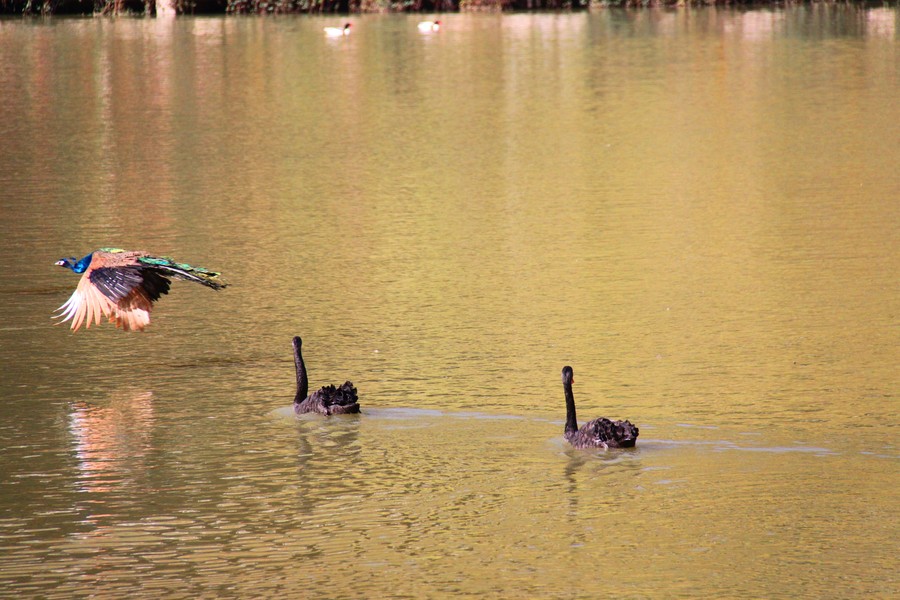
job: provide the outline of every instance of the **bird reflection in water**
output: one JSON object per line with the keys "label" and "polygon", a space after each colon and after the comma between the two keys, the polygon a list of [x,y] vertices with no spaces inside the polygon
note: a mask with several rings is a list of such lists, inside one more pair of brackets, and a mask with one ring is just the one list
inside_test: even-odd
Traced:
{"label": "bird reflection in water", "polygon": [[[563,474],[566,484],[565,488],[567,499],[567,519],[572,526],[571,544],[576,547],[596,543],[596,532],[585,528],[586,517],[597,514],[598,506],[605,506],[604,513],[615,514],[620,512],[619,504],[631,501],[630,496],[634,494],[637,486],[634,480],[644,470],[641,461],[637,459],[638,452],[634,449],[620,450],[611,452],[606,450],[590,451],[568,448],[565,453],[568,457]],[[580,502],[583,498],[588,504],[585,511],[581,509]],[[601,485],[603,489],[603,494],[597,494],[595,489]]]}
{"label": "bird reflection in water", "polygon": [[148,469],[146,459],[152,447],[153,430],[156,419],[153,403],[153,393],[149,391],[114,394],[106,405],[101,406],[85,402],[76,402],[69,417],[69,429],[74,439],[75,454],[78,460],[79,490],[89,492],[108,492],[119,486],[135,484],[145,478]]}
{"label": "bird reflection in water", "polygon": [[299,418],[297,455],[298,471],[298,506],[304,513],[312,515],[323,509],[331,511],[352,510],[353,506],[365,500],[363,480],[362,449],[359,437],[361,420],[357,417],[340,415],[326,420],[319,418]]}

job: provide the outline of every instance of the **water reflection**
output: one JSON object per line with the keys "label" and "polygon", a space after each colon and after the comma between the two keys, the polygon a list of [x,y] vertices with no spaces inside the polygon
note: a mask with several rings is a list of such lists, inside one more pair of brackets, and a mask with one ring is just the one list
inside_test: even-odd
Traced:
{"label": "water reflection", "polygon": [[104,406],[83,402],[76,402],[69,417],[69,429],[74,439],[74,448],[80,475],[78,487],[81,492],[109,492],[121,486],[139,486],[145,483],[148,466],[145,460],[152,449],[155,419],[153,393],[149,391],[133,392],[122,391],[115,393]]}
{"label": "water reflection", "polygon": [[354,415],[336,416],[325,419],[318,417],[298,418],[297,477],[297,492],[298,508],[303,515],[312,516],[321,509],[337,519],[341,513],[354,510],[357,504],[365,500],[363,475],[360,471],[362,448],[359,438],[360,418]]}
{"label": "water reflection", "polygon": [[[566,483],[567,515],[572,547],[581,547],[597,542],[597,534],[585,529],[584,524],[590,515],[595,515],[597,511],[615,513],[622,502],[630,502],[635,490],[626,485],[631,482],[646,469],[641,461],[639,448],[607,451],[590,451],[567,448],[565,453],[568,457],[564,470],[564,476]],[[626,543],[615,534],[611,535],[605,532],[599,536],[613,547]],[[597,487],[594,478],[604,478],[604,494],[599,497],[590,492]],[[628,523],[622,522],[617,526],[623,529],[628,528]],[[584,502],[589,504],[585,507],[580,506]],[[615,521],[614,515],[611,520]]]}
{"label": "water reflection", "polygon": [[879,8],[870,8],[865,11],[866,27],[866,31],[868,35],[882,37],[890,39],[896,38],[897,16],[897,11],[890,8],[883,7]]}

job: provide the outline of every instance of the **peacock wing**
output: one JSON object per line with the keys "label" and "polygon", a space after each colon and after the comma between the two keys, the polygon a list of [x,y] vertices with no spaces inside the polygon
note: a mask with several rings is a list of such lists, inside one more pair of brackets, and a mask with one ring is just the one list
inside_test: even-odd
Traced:
{"label": "peacock wing", "polygon": [[113,312],[110,316],[110,322],[114,322],[117,328],[121,328],[125,331],[143,331],[150,321],[150,314],[154,298],[150,297],[143,286],[135,286],[129,293],[118,301]]}
{"label": "peacock wing", "polygon": [[151,302],[157,300],[160,296],[168,293],[170,286],[170,280],[154,271],[145,270],[136,266],[123,266],[121,267],[103,267],[92,269],[88,272],[91,281],[106,297],[117,303],[121,300],[133,294],[136,288],[143,288],[143,293]]}
{"label": "peacock wing", "polygon": [[114,322],[116,326],[126,331],[141,331],[149,324],[152,303],[168,292],[171,281],[154,271],[146,270],[136,266],[108,267],[93,268],[89,275],[92,284],[106,297],[115,303],[114,313],[110,315],[110,322]]}
{"label": "peacock wing", "polygon": [[101,267],[92,268],[85,274],[97,290],[112,301],[117,302],[131,293],[134,288],[141,285],[143,281],[143,277],[139,269],[134,267]]}
{"label": "peacock wing", "polygon": [[84,323],[87,329],[92,324],[99,324],[101,315],[112,315],[116,309],[115,303],[98,289],[91,281],[88,273],[85,273],[80,279],[75,291],[65,303],[57,310],[58,314],[53,318],[62,318],[61,323],[72,320],[71,329],[77,331]]}
{"label": "peacock wing", "polygon": [[126,331],[141,331],[150,323],[151,304],[169,291],[170,280],[155,271],[147,270],[138,260],[147,253],[136,251],[126,251],[109,248],[104,248],[94,253],[90,269],[86,274],[92,283],[103,295],[114,303],[114,309],[109,315],[109,321]]}

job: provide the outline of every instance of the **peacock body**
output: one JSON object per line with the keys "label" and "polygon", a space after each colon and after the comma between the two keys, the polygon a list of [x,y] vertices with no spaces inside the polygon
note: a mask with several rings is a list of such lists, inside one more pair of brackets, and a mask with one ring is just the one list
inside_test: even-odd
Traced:
{"label": "peacock body", "polygon": [[101,248],[79,259],[73,257],[60,259],[55,264],[82,275],[74,293],[57,311],[55,318],[62,318],[62,322],[71,321],[71,329],[76,331],[84,324],[87,329],[92,324],[99,324],[102,316],[126,331],[142,331],[149,323],[153,303],[169,292],[171,279],[176,278],[195,282],[218,291],[228,285],[219,279],[219,273],[176,261],[170,258],[154,256],[142,251],[128,251],[116,248]]}

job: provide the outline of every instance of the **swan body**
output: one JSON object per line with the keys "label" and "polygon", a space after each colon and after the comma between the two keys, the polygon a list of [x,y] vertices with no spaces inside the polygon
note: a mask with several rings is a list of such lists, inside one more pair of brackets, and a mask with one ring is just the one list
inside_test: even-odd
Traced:
{"label": "swan body", "polygon": [[296,414],[311,413],[316,413],[328,416],[334,414],[359,413],[360,409],[357,390],[349,380],[339,386],[331,385],[325,386],[307,395],[308,389],[308,382],[307,373],[301,351],[302,341],[299,336],[294,336],[293,341],[294,356],[297,382],[297,390],[294,401],[294,410]]}
{"label": "swan body", "polygon": [[352,26],[350,23],[345,23],[343,27],[324,27],[323,29],[326,37],[338,37],[345,36],[350,34],[350,30]]}
{"label": "swan body", "polygon": [[565,437],[574,448],[621,448],[634,447],[640,430],[628,420],[623,421],[619,420],[615,421],[603,417],[593,420],[578,428],[572,386],[574,380],[572,367],[566,365],[562,371],[562,379],[566,401],[567,415],[564,433]]}
{"label": "swan body", "polygon": [[438,19],[434,21],[426,21],[418,23],[418,29],[420,32],[427,33],[436,32],[440,30],[441,23]]}

